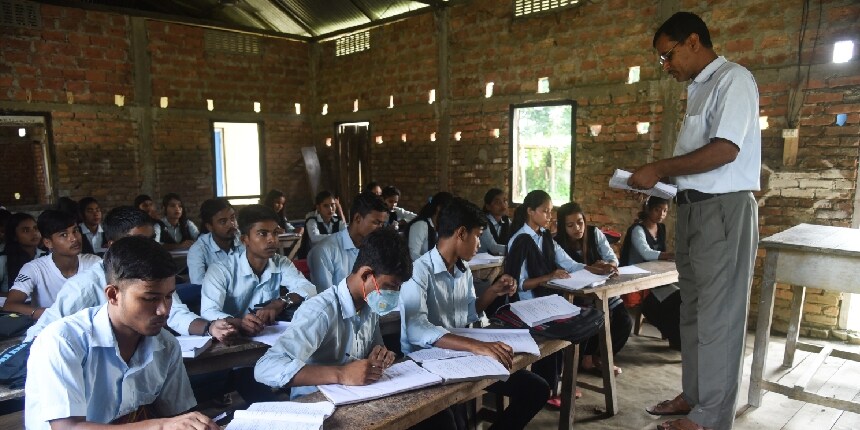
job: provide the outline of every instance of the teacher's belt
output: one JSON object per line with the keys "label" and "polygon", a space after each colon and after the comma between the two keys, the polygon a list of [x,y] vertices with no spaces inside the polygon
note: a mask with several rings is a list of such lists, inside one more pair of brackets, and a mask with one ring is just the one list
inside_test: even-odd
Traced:
{"label": "teacher's belt", "polygon": [[720,196],[725,194],[713,194],[701,192],[693,189],[686,189],[678,192],[675,197],[675,202],[680,205],[683,204],[688,204],[695,203],[707,200],[716,197]]}

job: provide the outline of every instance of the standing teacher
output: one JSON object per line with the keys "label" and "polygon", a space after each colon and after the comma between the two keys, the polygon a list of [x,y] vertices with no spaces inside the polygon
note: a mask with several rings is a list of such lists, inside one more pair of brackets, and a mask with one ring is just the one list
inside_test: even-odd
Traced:
{"label": "standing teacher", "polygon": [[657,429],[681,430],[710,429],[727,430],[732,428],[739,389],[750,290],[758,237],[757,204],[751,192],[760,189],[761,141],[759,125],[759,93],[750,71],[715,54],[706,24],[697,15],[681,11],[670,17],[655,33],[653,45],[659,54],[662,69],[679,82],[688,81],[686,115],[678,136],[673,157],[644,165],[635,171],[627,183],[633,187],[643,189],[652,188],[660,177],[674,177],[679,189],[677,198],[676,257],[682,301],[680,321],[682,356],[682,393],[647,410],[654,415],[687,415],[681,419],[665,421]]}

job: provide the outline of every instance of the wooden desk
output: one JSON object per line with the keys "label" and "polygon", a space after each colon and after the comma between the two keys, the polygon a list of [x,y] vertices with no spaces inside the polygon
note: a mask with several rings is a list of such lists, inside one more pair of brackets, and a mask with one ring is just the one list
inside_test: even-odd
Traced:
{"label": "wooden desk", "polygon": [[[810,287],[856,294],[860,292],[860,280],[857,275],[860,271],[860,230],[848,228],[802,224],[761,240],[759,245],[767,251],[763,271],[761,294],[759,301],[748,401],[754,407],[760,407],[764,389],[796,399],[860,414],[860,403],[832,398],[805,391],[806,386],[828,355],[860,362],[860,355],[809,344],[797,342],[806,288]],[[793,297],[783,363],[783,367],[792,367],[796,349],[819,353],[792,388],[765,380],[763,374],[767,356],[777,282],[792,285]]]}
{"label": "wooden desk", "polygon": [[232,340],[229,345],[220,342],[216,342],[207,350],[197,357],[183,359],[188,375],[194,375],[230,369],[238,367],[242,367],[253,366],[257,361],[268,349],[270,345],[242,338]]}
{"label": "wooden desk", "polygon": [[[284,233],[279,235],[278,248],[278,253],[285,256],[292,261],[301,246],[301,236],[293,233]],[[286,253],[288,249],[290,253]]]}
{"label": "wooden desk", "polygon": [[177,273],[183,273],[187,268],[187,258],[189,251],[188,247],[183,249],[178,249],[169,251],[173,260],[177,267]]}
{"label": "wooden desk", "polygon": [[611,279],[601,286],[574,291],[557,288],[550,285],[545,286],[564,294],[567,299],[572,301],[574,296],[589,297],[595,300],[596,306],[604,312],[604,326],[599,335],[600,344],[599,351],[602,358],[603,387],[598,387],[582,382],[576,382],[580,387],[604,394],[607,415],[614,417],[619,411],[614,370],[614,358],[612,352],[610,317],[608,305],[609,298],[638,291],[649,289],[679,281],[674,261],[651,261],[635,265],[652,273],[647,274],[631,275],[621,275]]}
{"label": "wooden desk", "polygon": [[[430,387],[398,394],[384,398],[361,403],[340,406],[336,408],[334,414],[325,421],[324,428],[329,429],[380,429],[391,430],[408,428],[428,418],[450,406],[482,395],[486,388],[496,380],[481,380]],[[540,338],[538,342],[542,358],[563,349],[568,359],[576,360],[577,346],[561,340],[548,340]],[[573,410],[572,381],[576,378],[574,366],[566,387],[563,391],[568,394],[566,404],[563,397],[563,405],[559,425],[560,430],[571,428],[573,420]],[[525,354],[516,354],[512,371],[523,369],[539,358],[534,356]],[[314,402],[326,400],[320,391],[298,399],[301,402]]]}
{"label": "wooden desk", "polygon": [[[10,388],[6,385],[0,384],[0,401],[4,401],[13,399],[22,398],[24,397],[24,388]],[[17,337],[19,338],[8,339],[4,341],[0,342],[0,352],[4,351],[8,348],[15,345],[19,344],[25,338],[21,337]]]}
{"label": "wooden desk", "polygon": [[479,264],[468,264],[468,265],[472,272],[475,279],[482,279],[491,282],[503,272],[503,261],[498,262]]}

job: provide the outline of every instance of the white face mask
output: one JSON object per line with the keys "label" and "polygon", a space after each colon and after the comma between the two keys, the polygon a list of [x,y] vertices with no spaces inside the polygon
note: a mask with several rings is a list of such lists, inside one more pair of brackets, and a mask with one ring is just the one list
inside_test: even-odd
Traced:
{"label": "white face mask", "polygon": [[397,309],[399,304],[399,292],[390,290],[380,290],[374,275],[370,275],[376,289],[365,295],[365,299],[369,306],[370,310],[380,316],[386,315]]}

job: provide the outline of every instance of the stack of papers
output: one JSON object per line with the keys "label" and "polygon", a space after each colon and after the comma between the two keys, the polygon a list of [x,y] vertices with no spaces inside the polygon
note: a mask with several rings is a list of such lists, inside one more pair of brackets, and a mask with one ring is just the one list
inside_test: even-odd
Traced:
{"label": "stack of papers", "polygon": [[465,329],[456,328],[451,330],[451,333],[485,342],[501,342],[506,344],[512,348],[514,353],[525,353],[533,355],[540,356],[540,351],[538,346],[531,334],[525,329]]}
{"label": "stack of papers", "polygon": [[590,287],[595,287],[604,284],[609,277],[608,275],[596,275],[584,269],[571,273],[569,278],[561,278],[550,280],[547,284],[567,290],[577,290]]}
{"label": "stack of papers", "polygon": [[470,266],[501,263],[505,258],[502,256],[494,256],[488,253],[478,253],[470,260],[466,263]]}
{"label": "stack of papers", "polygon": [[625,171],[620,169],[616,169],[613,175],[610,179],[609,184],[611,188],[634,191],[646,194],[652,196],[668,200],[671,200],[677,194],[677,187],[673,185],[659,182],[652,188],[647,190],[635,189],[631,187],[627,184],[628,179],[632,176],[631,172]]}
{"label": "stack of papers", "polygon": [[191,335],[189,336],[177,336],[176,338],[179,343],[184,358],[194,358],[198,356],[210,346],[213,338],[210,336],[199,336]]}
{"label": "stack of papers", "polygon": [[646,270],[634,265],[619,267],[618,270],[619,275],[625,275],[646,274],[651,273],[650,271]]}
{"label": "stack of papers", "polygon": [[326,418],[332,415],[336,406],[330,402],[305,403],[291,402],[266,402],[253,404],[246,410],[235,410],[234,418],[226,428],[228,430],[257,430],[269,428],[292,430],[322,430],[323,423]]}
{"label": "stack of papers", "polygon": [[560,296],[556,295],[551,295],[528,300],[521,300],[510,305],[511,311],[521,319],[526,324],[531,327],[537,326],[549,321],[568,318],[578,315],[580,312],[580,308],[572,304]]}

